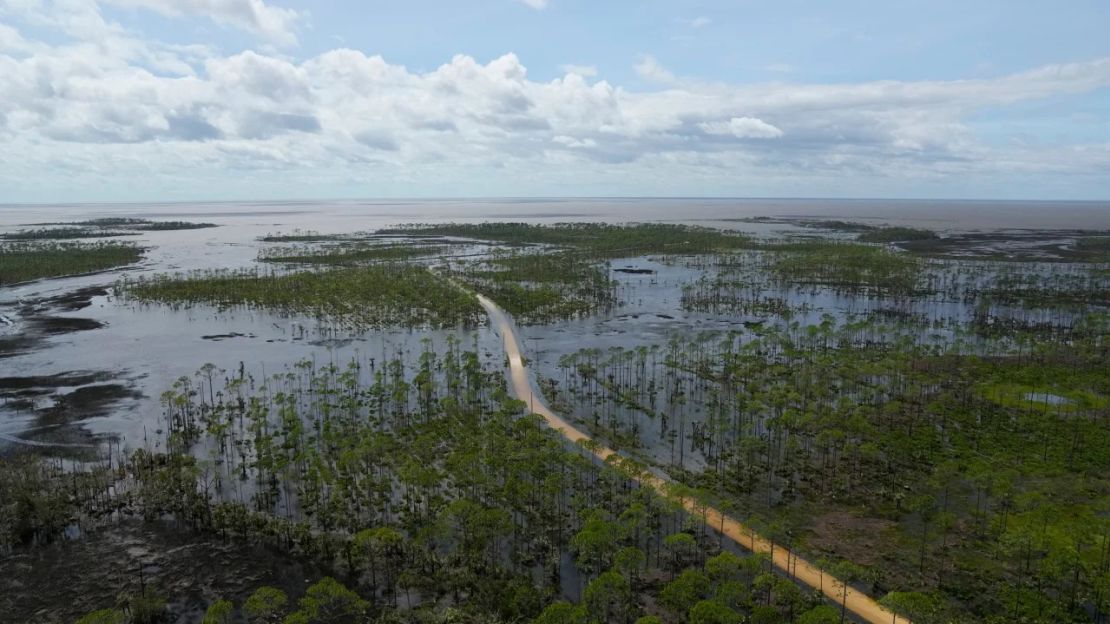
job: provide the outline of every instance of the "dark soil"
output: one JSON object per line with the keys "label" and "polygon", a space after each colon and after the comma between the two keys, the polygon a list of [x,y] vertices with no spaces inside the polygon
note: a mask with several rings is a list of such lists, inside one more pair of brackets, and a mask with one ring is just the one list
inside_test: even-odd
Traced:
{"label": "dark soil", "polygon": [[219,341],[232,338],[243,337],[255,337],[253,334],[249,335],[236,332],[223,334],[205,335],[200,337],[204,340],[215,341]]}
{"label": "dark soil", "polygon": [[[0,456],[50,449],[54,453],[74,459],[94,458],[98,444],[104,442],[76,423],[91,418],[106,416],[116,412],[121,401],[143,397],[130,381],[121,380],[122,372],[79,370],[47,375],[19,376],[0,376],[0,408],[27,421],[21,431],[0,434]],[[52,297],[15,303],[13,312],[16,326],[11,334],[0,337],[0,359],[16,356],[48,346],[48,337],[98,329],[103,326],[102,322],[88,318],[76,318],[58,315],[87,308],[94,297],[107,296],[110,292],[102,287],[89,287]]]}
{"label": "dark soil", "polygon": [[107,381],[113,377],[105,372],[68,372],[52,375],[13,377],[0,377],[0,397],[5,395],[3,391],[8,390],[16,390],[54,388],[69,386],[70,387],[80,386]]}
{"label": "dark soil", "polygon": [[324,576],[313,566],[303,564],[287,554],[272,548],[225,541],[191,532],[170,523],[129,520],[92,531],[81,538],[49,546],[19,550],[11,557],[0,556],[0,622],[71,623],[88,612],[115,607],[118,595],[141,592],[141,583],[167,600],[170,616],[166,621],[182,624],[199,622],[209,604],[223,597],[240,605],[258,586],[269,585],[285,590],[293,601],[304,592],[306,585]]}
{"label": "dark soil", "polygon": [[44,424],[68,424],[89,418],[109,415],[116,402],[126,399],[137,399],[143,396],[140,392],[126,385],[120,384],[104,384],[80,387],[69,393],[58,396],[54,406],[40,412],[40,421]]}
{"label": "dark soil", "polygon": [[1082,262],[1102,262],[1107,260],[1104,254],[1081,249],[1076,244],[1079,239],[1101,234],[1084,230],[1001,230],[1003,231],[961,233],[941,238],[898,242],[897,247],[910,252],[932,257],[945,258],[977,259],[1003,261]]}
{"label": "dark soil", "polygon": [[44,335],[56,335],[91,330],[103,327],[103,323],[92,319],[82,318],[54,317],[43,316],[33,319],[29,324],[30,328],[39,332]]}
{"label": "dark soil", "polygon": [[93,297],[109,295],[104,287],[90,287],[80,289],[58,296],[19,303],[17,308],[12,312],[17,318],[11,320],[19,324],[18,332],[0,337],[0,359],[19,355],[38,348],[46,337],[101,328],[104,324],[93,319],[56,316],[60,313],[73,312],[89,307]]}
{"label": "dark soil", "polygon": [[83,309],[91,305],[91,298],[99,296],[107,296],[109,293],[107,289],[102,287],[94,286],[79,289],[65,294],[44,300],[49,306],[58,311],[75,311]]}
{"label": "dark soil", "polygon": [[38,342],[35,337],[23,335],[0,337],[0,359],[17,356],[30,351],[35,345]]}

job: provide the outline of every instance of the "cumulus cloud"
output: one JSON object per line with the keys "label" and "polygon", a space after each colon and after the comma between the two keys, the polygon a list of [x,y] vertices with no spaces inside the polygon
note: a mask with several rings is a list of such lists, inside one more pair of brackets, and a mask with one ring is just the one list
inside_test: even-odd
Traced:
{"label": "cumulus cloud", "polygon": [[676,79],[675,75],[664,67],[651,55],[644,55],[638,63],[634,67],[637,74],[641,77],[652,82],[663,83],[673,83]]}
{"label": "cumulus cloud", "polygon": [[262,0],[104,0],[118,6],[147,9],[169,16],[195,15],[209,18],[219,23],[228,25],[260,35],[280,44],[287,45],[296,43],[295,26],[303,16],[295,10],[270,5]]}
{"label": "cumulus cloud", "polygon": [[111,180],[178,180],[184,189],[198,188],[197,180],[240,179],[340,185],[375,175],[384,190],[404,179],[410,193],[419,194],[424,185],[443,184],[441,194],[475,179],[529,180],[564,184],[568,194],[581,194],[580,184],[592,180],[603,189],[617,180],[654,184],[669,178],[737,185],[743,179],[941,178],[954,175],[1008,175],[1017,171],[1104,175],[1110,160],[1110,147],[1098,144],[1051,148],[986,141],[977,137],[973,119],[986,110],[1037,99],[1084,93],[1110,87],[1110,59],[1047,66],[993,78],[944,81],[886,81],[828,84],[709,84],[680,80],[651,57],[643,57],[636,71],[664,87],[632,91],[596,78],[595,71],[567,66],[562,77],[544,81],[531,78],[522,60],[511,53],[486,61],[459,54],[430,71],[418,71],[357,50],[337,49],[301,60],[254,51],[225,55],[202,46],[178,46],[137,39],[104,19],[88,0],[63,0],[85,9],[39,27],[89,35],[60,42],[32,38],[33,29],[0,26],[0,189],[20,189],[39,181],[96,188]]}

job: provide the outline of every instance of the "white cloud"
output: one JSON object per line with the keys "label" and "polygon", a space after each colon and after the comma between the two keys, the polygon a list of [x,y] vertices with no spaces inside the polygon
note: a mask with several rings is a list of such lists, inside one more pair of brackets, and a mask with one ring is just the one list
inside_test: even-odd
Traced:
{"label": "white cloud", "polygon": [[[1103,177],[1110,162],[1110,146],[1098,143],[1053,147],[981,140],[969,120],[991,109],[1040,98],[1086,93],[1110,87],[1110,59],[1047,66],[1000,77],[947,81],[887,81],[828,84],[710,84],[679,80],[651,57],[642,58],[637,73],[664,88],[631,91],[597,78],[593,68],[565,66],[565,75],[550,81],[531,80],[522,61],[511,53],[485,63],[461,54],[430,71],[416,71],[355,50],[337,49],[301,61],[254,51],[225,55],[203,46],[177,46],[139,39],[106,20],[89,0],[56,0],[75,10],[64,15],[44,11],[19,18],[37,27],[21,30],[7,21],[0,30],[0,199],[31,190],[133,188],[153,180],[188,193],[210,188],[289,188],[296,196],[342,184],[375,184],[380,193],[404,188],[415,194],[457,194],[482,179],[508,193],[527,180],[566,189],[568,195],[641,183],[647,193],[661,180],[687,180],[698,188],[740,188],[743,180],[934,180],[948,176],[1063,175]],[[39,27],[71,34],[64,44],[33,38]]]}
{"label": "white cloud", "polygon": [[571,148],[592,148],[597,147],[597,142],[593,139],[576,139],[576,138],[563,135],[558,135],[553,137],[552,141],[563,146]]}
{"label": "white cloud", "polygon": [[295,28],[302,15],[295,10],[268,5],[264,0],[104,0],[105,2],[120,6],[152,10],[168,16],[195,15],[209,18],[219,23],[228,25],[251,32],[283,45],[295,44],[297,40]]}
{"label": "white cloud", "polygon": [[14,28],[0,22],[0,52],[19,53],[29,53],[36,49],[37,46],[25,40],[19,32]]}
{"label": "white cloud", "polygon": [[719,135],[731,135],[740,139],[747,139],[752,138],[757,139],[780,138],[783,134],[781,129],[757,118],[747,117],[733,117],[727,121],[702,122],[698,126],[708,134]]}
{"label": "white cloud", "polygon": [[565,64],[559,67],[565,74],[575,74],[584,77],[596,77],[599,73],[597,68],[593,66],[585,65]]}
{"label": "white cloud", "polygon": [[712,23],[712,19],[706,16],[698,16],[693,18],[686,21],[687,24],[693,28],[702,28],[711,24]]}
{"label": "white cloud", "polygon": [[773,63],[767,65],[763,68],[765,71],[777,73],[789,73],[793,72],[793,68],[790,64],[784,63]]}
{"label": "white cloud", "polygon": [[659,83],[673,83],[676,79],[675,75],[662,66],[652,55],[644,55],[639,62],[634,67],[637,74],[646,80]]}
{"label": "white cloud", "polygon": [[546,8],[549,4],[549,0],[517,0],[527,6],[536,10],[542,10]]}

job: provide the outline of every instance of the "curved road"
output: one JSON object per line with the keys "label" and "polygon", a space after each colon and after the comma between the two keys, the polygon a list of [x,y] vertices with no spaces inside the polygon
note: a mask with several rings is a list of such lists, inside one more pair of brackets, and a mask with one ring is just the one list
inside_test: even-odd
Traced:
{"label": "curved road", "polygon": [[[822,592],[838,605],[845,602],[847,610],[860,620],[872,624],[910,624],[908,619],[894,614],[880,605],[868,595],[849,587],[845,600],[841,584],[828,574],[782,547],[773,548],[771,543],[734,519],[711,507],[705,509],[692,498],[679,498],[681,505],[693,515],[704,515],[707,525],[723,530],[724,534],[747,550],[758,553],[773,554],[773,564],[797,580]],[[528,402],[532,412],[543,417],[550,426],[572,442],[577,443],[592,440],[587,435],[553,412],[533,389],[528,372],[522,360],[521,351],[510,316],[487,297],[478,294],[478,300],[490,317],[492,326],[501,333],[510,365],[510,386],[517,398]],[[669,491],[671,482],[652,474],[644,474],[637,478],[644,485],[651,487],[663,496],[675,498]],[[606,447],[595,444],[591,450],[602,461],[619,454]]]}

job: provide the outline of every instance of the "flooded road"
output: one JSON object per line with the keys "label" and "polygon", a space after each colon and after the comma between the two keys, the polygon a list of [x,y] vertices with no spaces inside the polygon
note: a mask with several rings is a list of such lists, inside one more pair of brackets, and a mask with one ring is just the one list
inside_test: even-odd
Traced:
{"label": "flooded road", "polygon": [[[782,547],[775,548],[772,543],[741,523],[712,507],[704,507],[693,498],[679,497],[681,504],[692,516],[702,515],[709,526],[719,529],[726,536],[749,551],[771,555],[773,564],[795,580],[823,593],[835,603],[842,604],[860,620],[871,624],[904,623],[909,624],[909,620],[897,616],[880,605],[868,595],[848,586],[846,596],[842,585],[816,566]],[[487,297],[478,294],[478,300],[489,315],[492,328],[501,334],[510,369],[509,374],[511,389],[517,398],[528,403],[530,411],[543,417],[549,425],[574,444],[590,442],[591,438],[550,409],[534,386],[524,361],[512,320],[508,314]],[[663,496],[670,496],[672,481],[655,474],[643,473],[636,479],[642,484],[652,488]],[[606,461],[618,453],[612,449],[596,444],[586,446],[599,460]]]}

